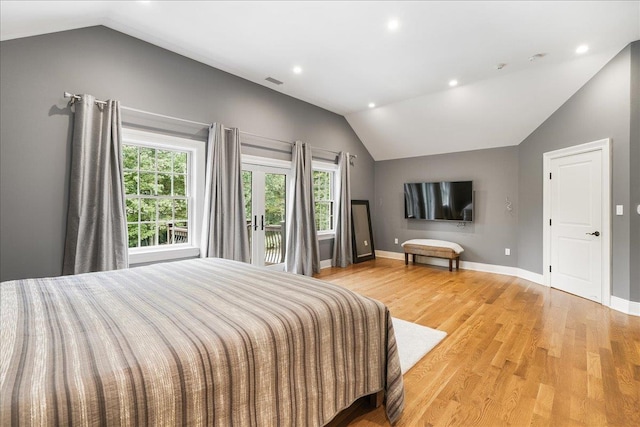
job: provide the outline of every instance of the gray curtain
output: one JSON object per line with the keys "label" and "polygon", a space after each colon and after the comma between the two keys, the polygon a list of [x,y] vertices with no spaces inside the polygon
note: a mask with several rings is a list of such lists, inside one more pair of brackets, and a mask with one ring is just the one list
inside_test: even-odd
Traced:
{"label": "gray curtain", "polygon": [[340,152],[338,161],[336,209],[337,213],[336,218],[334,248],[332,258],[332,266],[336,267],[345,267],[352,263],[352,248],[351,205],[350,180],[350,158],[348,153]]}
{"label": "gray curtain", "polygon": [[200,257],[215,257],[247,262],[251,259],[245,215],[241,163],[241,147],[238,129],[226,130],[222,124],[214,124],[210,127],[207,146],[206,165],[204,211]]}
{"label": "gray curtain", "polygon": [[319,249],[315,221],[313,187],[312,156],[310,145],[296,141],[293,147],[292,156],[292,189],[289,201],[285,263],[285,271],[309,276],[320,271]]}
{"label": "gray curtain", "polygon": [[121,117],[119,102],[110,100],[103,105],[96,105],[95,98],[89,95],[82,95],[81,100],[76,103],[73,129],[69,197],[63,269],[65,275],[128,268],[128,247],[124,187],[122,166]]}

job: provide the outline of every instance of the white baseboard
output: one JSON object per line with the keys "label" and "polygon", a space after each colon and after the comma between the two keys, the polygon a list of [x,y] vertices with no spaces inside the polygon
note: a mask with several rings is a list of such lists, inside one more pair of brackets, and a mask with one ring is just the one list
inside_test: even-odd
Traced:
{"label": "white baseboard", "polygon": [[519,268],[517,268],[517,277],[536,283],[545,286],[544,283],[543,274],[540,274],[532,272]]}
{"label": "white baseboard", "polygon": [[[512,276],[524,279],[539,284],[543,284],[543,275],[535,273],[515,267],[504,266],[466,261],[460,261],[460,268],[468,270],[486,272]],[[417,256],[417,261],[424,264],[434,265],[444,267],[448,267],[448,260],[436,258]],[[376,250],[376,256],[382,258],[386,258],[404,260],[404,253],[385,251],[380,251]]]}
{"label": "white baseboard", "polygon": [[392,252],[389,251],[375,250],[375,253],[376,257],[392,259],[404,260],[404,253]]}
{"label": "white baseboard", "polygon": [[[465,261],[460,261],[460,268],[462,269],[508,275],[518,277],[546,287],[544,283],[542,274],[534,273],[520,268],[480,263]],[[611,298],[609,307],[615,310],[631,315],[640,316],[640,302],[631,301],[611,295]],[[417,259],[420,263],[445,267],[448,267],[448,260],[418,256]],[[401,260],[404,260],[404,253],[376,250],[376,257]]]}
{"label": "white baseboard", "polygon": [[636,302],[624,299],[611,295],[610,308],[614,309],[627,314],[636,316],[640,316],[640,302]]}
{"label": "white baseboard", "polygon": [[326,259],[328,260],[321,260],[320,263],[320,267],[321,269],[330,268],[332,263],[332,260],[330,259]]}

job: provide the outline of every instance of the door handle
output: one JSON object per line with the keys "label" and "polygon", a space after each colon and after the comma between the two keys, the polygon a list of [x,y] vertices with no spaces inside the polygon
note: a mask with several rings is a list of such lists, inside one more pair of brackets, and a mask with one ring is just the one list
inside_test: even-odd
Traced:
{"label": "door handle", "polygon": [[264,231],[264,215],[261,215],[261,230]]}
{"label": "door handle", "polygon": [[254,215],[254,231],[257,231],[258,227],[257,219],[257,215]]}
{"label": "door handle", "polygon": [[588,235],[593,235],[597,237],[600,236],[600,232],[598,231],[597,231],[590,233],[585,233]]}

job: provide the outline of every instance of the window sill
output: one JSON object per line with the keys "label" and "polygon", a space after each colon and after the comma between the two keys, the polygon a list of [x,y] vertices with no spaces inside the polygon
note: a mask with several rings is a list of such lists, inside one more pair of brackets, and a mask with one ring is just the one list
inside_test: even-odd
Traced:
{"label": "window sill", "polygon": [[317,235],[319,241],[333,239],[335,238],[335,232],[319,232]]}
{"label": "window sill", "polygon": [[185,244],[178,246],[159,248],[137,248],[129,250],[129,264],[132,265],[154,262],[166,261],[199,256],[199,248],[191,246]]}

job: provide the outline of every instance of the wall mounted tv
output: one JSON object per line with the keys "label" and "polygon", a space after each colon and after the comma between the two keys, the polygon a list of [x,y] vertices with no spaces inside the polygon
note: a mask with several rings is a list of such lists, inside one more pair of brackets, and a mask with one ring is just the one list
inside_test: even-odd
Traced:
{"label": "wall mounted tv", "polygon": [[459,181],[455,182],[404,183],[405,209],[405,218],[413,219],[467,222],[473,221],[473,190],[472,181]]}

